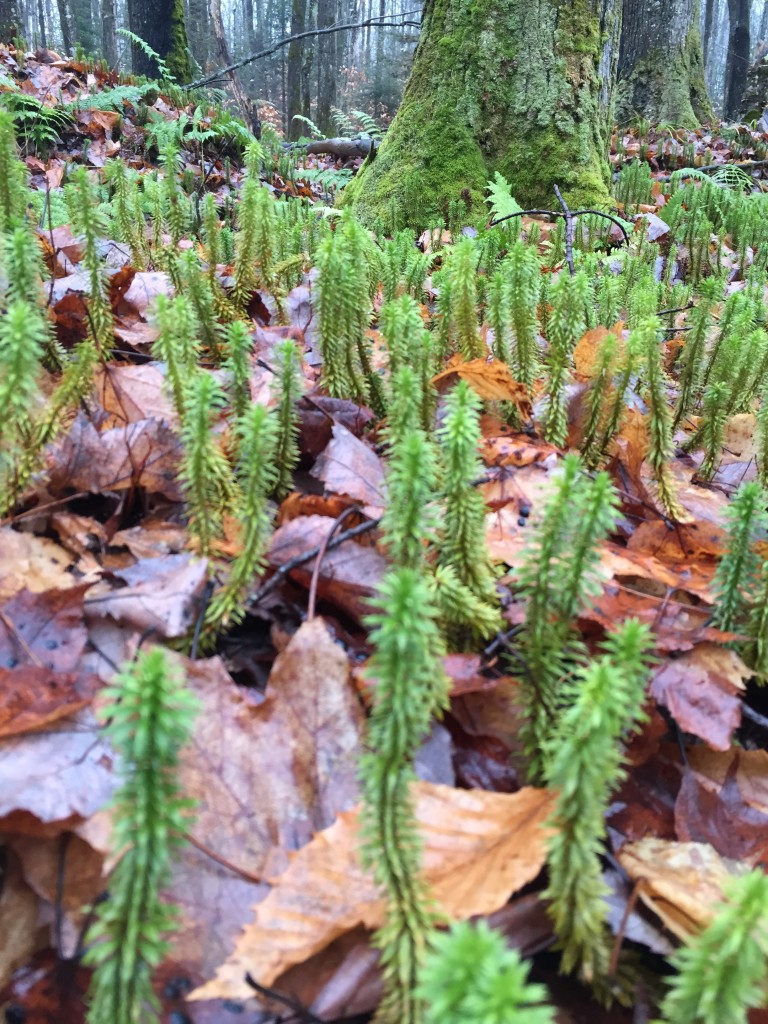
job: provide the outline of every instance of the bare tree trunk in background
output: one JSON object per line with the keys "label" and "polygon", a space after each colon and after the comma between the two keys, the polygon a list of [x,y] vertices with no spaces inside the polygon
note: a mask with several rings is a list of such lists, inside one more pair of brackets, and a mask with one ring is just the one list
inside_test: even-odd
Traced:
{"label": "bare tree trunk in background", "polygon": [[118,58],[116,31],[116,19],[115,0],[102,0],[102,49],[104,58],[109,68],[114,70],[117,66]]}
{"label": "bare tree trunk in background", "polygon": [[[331,110],[336,101],[336,77],[337,73],[336,50],[336,33],[319,37],[316,48],[317,54],[317,103],[316,122],[321,131],[330,137],[333,129]],[[317,28],[327,27],[334,24],[336,13],[335,0],[318,0]]]}
{"label": "bare tree trunk in background", "polygon": [[209,9],[207,0],[188,0],[188,6],[187,23],[191,49],[196,61],[205,69],[211,52],[211,23]]}
{"label": "bare tree trunk in background", "polygon": [[90,0],[71,0],[71,8],[73,19],[74,37],[75,43],[80,45],[86,54],[93,54],[97,48],[97,42],[92,15]]}
{"label": "bare tree trunk in background", "polygon": [[[296,139],[305,134],[304,127],[300,122],[293,120],[296,114],[300,114],[306,117],[309,113],[303,107],[303,98],[302,79],[304,63],[304,46],[301,40],[290,43],[288,50],[286,115],[287,123],[287,133],[289,139]],[[294,35],[306,31],[307,0],[291,0],[291,13],[290,34]]]}
{"label": "bare tree trunk in background", "polygon": [[[261,133],[260,123],[257,115],[245,92],[236,72],[230,72],[228,76],[232,90],[242,116],[246,123],[253,131],[258,139]],[[225,36],[221,6],[221,0],[211,0],[210,11],[213,30],[216,41],[220,66],[224,67],[232,63],[229,47]]]}
{"label": "bare tree trunk in background", "polygon": [[706,0],[704,12],[703,43],[703,56],[705,68],[709,66],[713,26],[713,22],[715,6],[715,0]]}
{"label": "bare tree trunk in background", "polygon": [[[379,29],[376,35],[376,48],[375,63],[374,86],[374,114],[377,115],[381,113],[382,107],[382,84],[384,68],[384,44],[385,34],[383,30]],[[378,14],[379,18],[383,18],[386,12],[386,0],[379,0],[379,9]]]}
{"label": "bare tree trunk in background", "polygon": [[750,0],[728,0],[729,25],[728,44],[726,63],[724,97],[724,115],[728,118],[737,118],[741,111],[741,104],[747,72],[750,65]]}
{"label": "bare tree trunk in background", "polygon": [[67,7],[66,0],[56,0],[57,4],[63,48],[66,53],[71,53],[73,49],[72,42],[72,38],[69,21],[69,14]]}
{"label": "bare tree trunk in background", "polygon": [[763,7],[758,31],[757,36],[759,41],[765,41],[768,37],[768,0],[767,0]]}
{"label": "bare tree trunk in background", "polygon": [[617,107],[618,122],[624,124],[639,116],[654,123],[668,121],[688,127],[697,127],[700,121],[712,121],[713,113],[705,87],[700,28],[699,0],[623,0],[623,13],[618,70]]}
{"label": "bare tree trunk in background", "polygon": [[41,46],[47,49],[47,41],[44,6],[43,0],[37,0],[38,28]]}

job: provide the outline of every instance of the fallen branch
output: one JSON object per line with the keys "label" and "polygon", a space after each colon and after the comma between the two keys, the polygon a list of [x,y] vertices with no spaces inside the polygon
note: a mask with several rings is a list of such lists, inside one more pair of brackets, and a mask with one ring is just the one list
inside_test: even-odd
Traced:
{"label": "fallen branch", "polygon": [[421,23],[402,19],[415,15],[420,15],[421,11],[410,11],[398,16],[397,20],[383,20],[379,18],[373,18],[358,22],[313,29],[286,37],[278,41],[268,48],[251,55],[218,70],[185,86],[189,90],[212,84],[223,76],[239,69],[255,61],[271,55],[281,48],[302,39],[366,27],[421,27]]}
{"label": "fallen branch", "polygon": [[[488,224],[488,228],[493,227],[507,220],[521,216],[544,215],[552,217],[560,217],[567,220],[566,214],[560,211],[536,209],[518,211],[493,220]],[[628,233],[619,219],[611,215],[604,212],[592,209],[583,209],[575,211],[568,211],[572,219],[582,215],[594,215],[608,220],[617,226],[622,233],[625,242],[628,246],[630,240]]]}
{"label": "fallen branch", "polygon": [[359,138],[333,138],[316,140],[309,143],[285,143],[283,149],[291,151],[298,149],[303,153],[312,154],[331,154],[346,159],[368,156],[372,149],[376,148],[378,141],[369,137]]}

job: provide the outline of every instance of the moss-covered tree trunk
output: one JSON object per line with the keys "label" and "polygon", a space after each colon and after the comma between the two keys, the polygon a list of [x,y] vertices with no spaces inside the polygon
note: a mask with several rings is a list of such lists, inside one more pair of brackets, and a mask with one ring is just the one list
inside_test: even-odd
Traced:
{"label": "moss-covered tree trunk", "polygon": [[[192,77],[184,15],[183,0],[128,0],[127,7],[130,30],[146,42],[164,60],[175,79],[181,83],[190,81]],[[159,74],[156,62],[147,56],[141,48],[134,44],[132,48],[132,66],[135,74],[156,78]]]}
{"label": "moss-covered tree trunk", "polygon": [[573,207],[605,204],[609,198],[607,157],[621,0],[427,0],[419,44],[403,101],[375,159],[349,185],[342,196],[367,223],[380,216],[386,223],[394,201],[403,220],[421,228],[437,215],[445,217],[450,201],[462,200],[480,210],[486,183],[498,170],[510,181],[513,194],[523,206],[558,207],[552,187],[557,183]]}
{"label": "moss-covered tree trunk", "polygon": [[700,29],[700,0],[623,0],[623,20],[619,58],[617,98],[617,117],[621,125],[641,116],[654,123],[669,122],[691,128],[714,117],[706,89]]}

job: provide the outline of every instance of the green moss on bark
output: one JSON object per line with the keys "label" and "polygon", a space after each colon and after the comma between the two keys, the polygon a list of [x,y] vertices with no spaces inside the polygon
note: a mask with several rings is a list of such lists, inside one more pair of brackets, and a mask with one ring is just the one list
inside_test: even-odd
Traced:
{"label": "green moss on bark", "polygon": [[605,80],[610,81],[618,25],[615,18],[600,26],[601,0],[428,0],[421,38],[403,102],[377,156],[346,189],[341,199],[369,224],[378,217],[387,223],[394,202],[414,228],[424,227],[432,217],[446,215],[449,202],[465,198],[480,212],[487,181],[499,170],[511,183],[513,193],[522,205],[557,207],[552,185],[558,184],[572,205],[604,205],[609,201],[607,155],[610,97]]}
{"label": "green moss on bark", "polygon": [[170,38],[170,48],[165,61],[176,82],[191,82],[194,76],[189,53],[188,40],[184,17],[184,5],[183,0],[173,0],[171,11]]}

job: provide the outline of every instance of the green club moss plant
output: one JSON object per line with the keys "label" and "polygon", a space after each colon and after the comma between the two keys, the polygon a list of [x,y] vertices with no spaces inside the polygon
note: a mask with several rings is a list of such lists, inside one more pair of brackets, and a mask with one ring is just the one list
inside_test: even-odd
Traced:
{"label": "green club moss plant", "polygon": [[27,176],[26,167],[19,158],[12,115],[6,110],[0,110],[0,228],[5,232],[20,222],[24,214],[26,203],[26,188]]}
{"label": "green club moss plant", "polygon": [[692,410],[699,395],[705,367],[705,360],[709,333],[712,322],[712,311],[720,290],[717,281],[707,281],[700,291],[699,301],[690,315],[688,325],[693,329],[687,334],[679,359],[678,394],[672,426],[674,431]]}
{"label": "green club moss plant", "polygon": [[480,400],[464,381],[460,381],[447,397],[444,425],[437,431],[441,452],[442,478],[441,498],[444,511],[444,525],[439,554],[439,565],[453,569],[458,579],[479,601],[492,607],[498,606],[494,572],[488,553],[485,537],[486,504],[475,482],[483,473],[478,451],[481,435],[479,418],[481,406]]}
{"label": "green club moss plant", "polygon": [[262,405],[252,404],[236,423],[237,449],[237,479],[239,488],[234,510],[239,530],[240,551],[229,568],[226,582],[213,598],[206,616],[206,625],[218,631],[238,623],[244,616],[244,603],[253,580],[266,567],[264,557],[272,530],[273,516],[268,503],[268,496],[274,489],[276,477],[275,464],[275,452],[278,435],[277,419]]}
{"label": "green club moss plant", "polygon": [[579,456],[569,455],[564,459],[554,492],[545,505],[540,523],[536,523],[519,574],[519,592],[526,602],[525,621],[520,640],[520,663],[512,662],[520,679],[524,717],[521,734],[529,760],[528,773],[532,782],[542,781],[548,760],[549,740],[557,729],[563,704],[563,685],[573,663],[582,657],[583,651],[573,631],[573,621],[584,600],[600,588],[595,573],[600,556],[599,545],[613,527],[617,516],[618,499],[606,473],[600,473],[591,478],[584,474]]}
{"label": "green club moss plant", "polygon": [[493,332],[493,339],[492,350],[495,357],[506,364],[511,363],[510,336],[509,324],[511,319],[509,297],[507,283],[501,270],[496,270],[490,279],[487,290],[487,315],[488,323]]}
{"label": "green club moss plant", "polygon": [[89,277],[89,295],[87,301],[89,335],[100,355],[105,356],[113,344],[114,336],[112,311],[98,246],[100,241],[107,235],[107,224],[99,204],[99,197],[85,167],[80,167],[73,174],[67,190],[67,200],[71,215],[74,230],[83,235],[83,247],[82,264]]}
{"label": "green club moss plant", "polygon": [[376,680],[375,701],[369,722],[368,751],[361,759],[360,772],[363,794],[361,818],[363,862],[371,871],[387,902],[385,922],[375,935],[386,992],[375,1019],[383,1024],[418,1024],[422,1019],[421,1001],[415,994],[419,971],[424,961],[436,916],[430,896],[421,874],[421,846],[410,787],[415,778],[413,760],[430,727],[431,720],[446,707],[448,688],[440,660],[444,650],[429,585],[421,570],[404,567],[394,569],[382,580],[377,597],[378,611],[368,619],[373,629],[370,637],[374,653],[369,663],[370,675]]}
{"label": "green club moss plant", "polygon": [[417,749],[428,733],[433,717],[441,714],[448,702],[448,683],[441,664],[444,649],[430,577],[428,549],[434,530],[434,503],[437,469],[431,445],[424,432],[417,428],[401,435],[391,447],[387,478],[389,502],[382,521],[383,544],[393,565],[381,584],[375,600],[376,612],[371,618],[373,654],[369,672],[377,683],[368,734],[367,751],[361,760],[360,775],[363,792],[363,808],[361,817],[363,861],[371,870],[387,901],[386,921],[376,936],[384,975],[385,996],[376,1019],[384,1024],[418,1024],[422,1019],[422,1003],[414,992],[434,923],[434,908],[421,874],[421,844],[409,785],[415,780],[413,762]]}
{"label": "green club moss plant", "polygon": [[712,622],[718,628],[727,632],[740,631],[748,605],[748,595],[754,586],[759,564],[758,556],[754,546],[756,539],[768,524],[766,493],[758,482],[754,481],[741,485],[728,508],[728,526],[726,550],[718,565],[714,581],[716,600],[712,615]]}
{"label": "green club moss plant", "polygon": [[453,245],[447,260],[445,275],[449,283],[451,336],[455,338],[459,352],[466,361],[485,356],[485,347],[481,338],[478,319],[477,272],[478,251],[472,239],[468,237],[463,237]]}
{"label": "green club moss plant", "polygon": [[768,375],[766,375],[758,387],[759,402],[756,415],[757,435],[757,442],[756,461],[759,480],[764,487],[768,487]]}
{"label": "green club moss plant", "polygon": [[548,995],[544,986],[528,982],[529,969],[515,950],[508,948],[502,936],[481,920],[474,925],[467,922],[454,923],[448,931],[436,933],[420,974],[417,994],[425,1003],[424,1024],[555,1024],[554,1010],[544,1003]]}
{"label": "green club moss plant", "polygon": [[275,376],[272,391],[272,397],[275,404],[276,437],[274,459],[276,477],[273,489],[274,496],[279,501],[286,497],[293,485],[293,472],[299,461],[299,422],[298,403],[302,395],[301,358],[297,344],[289,339],[275,346],[274,361]]}
{"label": "green club moss plant", "polygon": [[511,362],[514,378],[531,389],[539,374],[538,333],[538,309],[541,291],[541,271],[534,246],[516,240],[502,266],[502,271],[507,281],[508,297],[513,333],[513,347]]}
{"label": "green club moss plant", "polygon": [[234,417],[238,419],[244,415],[250,404],[251,355],[253,348],[253,338],[246,324],[241,320],[236,320],[226,326],[226,354],[224,365],[227,383],[227,389]]}
{"label": "green club moss plant", "polygon": [[36,412],[42,368],[41,362],[47,337],[45,325],[38,309],[21,300],[16,300],[9,305],[0,320],[0,408],[4,411],[0,428],[0,515],[4,515],[12,508],[21,489],[27,482],[36,464],[42,445],[39,440],[35,422],[42,413],[42,407]]}
{"label": "green club moss plant", "polygon": [[179,477],[188,506],[190,535],[196,540],[199,554],[204,557],[211,556],[215,541],[221,536],[224,512],[230,505],[233,494],[230,466],[212,430],[214,418],[226,403],[224,393],[211,374],[198,369],[185,387],[182,417],[181,436],[183,454],[179,469]]}
{"label": "green club moss plant", "polygon": [[123,159],[117,158],[107,162],[104,169],[105,178],[113,189],[112,206],[121,241],[129,245],[131,253],[131,263],[139,272],[147,269],[149,255],[145,230],[145,223],[138,186],[138,174],[127,167]]}
{"label": "green club moss plant", "polygon": [[224,344],[225,330],[219,319],[219,312],[210,280],[203,272],[196,254],[192,249],[181,254],[177,264],[177,268],[183,296],[190,304],[194,312],[200,341],[207,350],[207,355],[216,365],[220,364],[224,356]]}
{"label": "green club moss plant", "polygon": [[621,739],[641,722],[651,643],[649,628],[631,619],[607,639],[602,656],[583,666],[562,686],[563,709],[547,750],[544,778],[559,796],[551,821],[555,830],[550,839],[548,854],[549,884],[546,894],[561,953],[561,971],[566,972],[577,970],[586,982],[599,982],[607,972],[610,950],[610,936],[606,926],[608,907],[600,857],[606,833],[605,816],[610,796],[625,776]]}
{"label": "green club moss plant", "polygon": [[260,219],[264,211],[264,202],[269,199],[260,182],[260,170],[263,159],[263,151],[256,141],[249,145],[246,155],[246,171],[237,207],[238,231],[235,237],[234,282],[232,298],[238,308],[243,309],[251,294],[257,287],[259,280],[257,269],[260,252],[264,248]]}
{"label": "green club moss plant", "polygon": [[200,347],[198,338],[199,328],[192,304],[182,294],[170,299],[167,295],[159,295],[156,301],[154,318],[159,334],[152,347],[153,357],[165,363],[168,385],[177,414],[183,420],[187,385],[197,369],[200,353]]}
{"label": "green club moss plant", "polygon": [[619,351],[619,338],[611,330],[600,342],[585,403],[586,407],[586,417],[582,445],[582,454],[586,465],[594,469],[602,456],[599,440],[605,430],[607,417],[614,391],[614,380]]}
{"label": "green club moss plant", "polygon": [[318,248],[317,257],[318,276],[315,285],[319,340],[323,361],[323,385],[331,397],[367,401],[367,393],[359,358],[358,342],[363,328],[360,311],[357,304],[362,294],[367,292],[368,284],[366,267],[354,262],[343,232],[338,231],[325,238]]}
{"label": "green club moss plant", "polygon": [[697,475],[702,481],[710,481],[716,472],[722,453],[722,445],[728,413],[730,390],[728,384],[723,381],[713,381],[705,391],[702,404],[703,422],[699,435],[705,455]]}
{"label": "green club moss plant", "polygon": [[87,1024],[142,1024],[158,1018],[159,1005],[152,991],[152,973],[167,951],[166,937],[176,926],[175,910],[161,899],[162,888],[169,882],[171,862],[189,822],[189,802],[180,794],[178,774],[180,748],[188,741],[197,704],[185,687],[183,676],[161,648],[152,648],[123,669],[103,693],[107,700],[102,713],[106,735],[118,753],[122,783],[114,797],[112,848],[121,856],[109,880],[109,898],[97,905],[95,922],[89,932],[86,960],[94,969],[88,995]]}
{"label": "green club moss plant", "polygon": [[545,410],[542,426],[544,437],[559,448],[564,444],[567,433],[567,387],[571,380],[572,352],[585,330],[585,305],[589,292],[588,280],[582,271],[572,276],[563,270],[551,286],[549,298],[552,305],[548,326],[549,351],[548,356],[548,373],[545,388]]}
{"label": "green club moss plant", "polygon": [[725,900],[708,926],[671,958],[678,972],[662,1005],[663,1024],[748,1024],[749,1010],[764,1007],[768,985],[768,878],[761,868],[730,880],[725,887]]}

